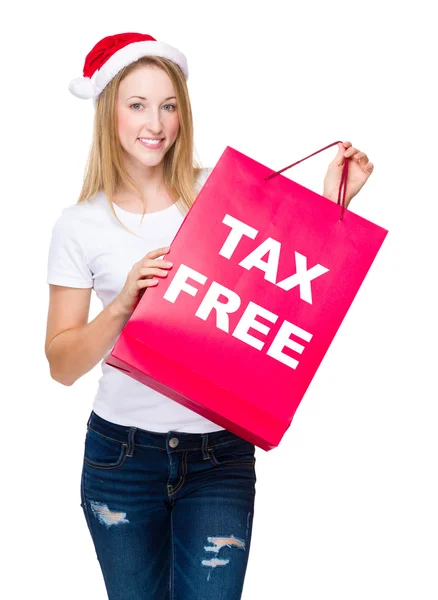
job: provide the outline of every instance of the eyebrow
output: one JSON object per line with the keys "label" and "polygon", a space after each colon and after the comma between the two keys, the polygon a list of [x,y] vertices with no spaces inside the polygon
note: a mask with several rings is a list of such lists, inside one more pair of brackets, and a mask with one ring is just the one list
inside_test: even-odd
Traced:
{"label": "eyebrow", "polygon": [[[143,100],[147,100],[147,98],[145,97],[137,96],[133,96],[126,99],[128,100],[132,98],[138,98]],[[164,101],[166,101],[174,98],[176,99],[175,95],[170,97],[164,99]]]}

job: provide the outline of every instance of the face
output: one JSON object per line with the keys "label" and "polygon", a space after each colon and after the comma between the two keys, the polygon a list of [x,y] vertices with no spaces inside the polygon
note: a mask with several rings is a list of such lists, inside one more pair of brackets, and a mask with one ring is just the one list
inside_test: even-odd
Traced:
{"label": "face", "polygon": [[134,165],[140,163],[145,166],[153,167],[161,163],[166,153],[174,143],[177,137],[179,129],[179,120],[175,92],[171,79],[163,70],[153,65],[146,65],[130,73],[119,85],[117,101],[117,123],[119,139],[126,158]]}

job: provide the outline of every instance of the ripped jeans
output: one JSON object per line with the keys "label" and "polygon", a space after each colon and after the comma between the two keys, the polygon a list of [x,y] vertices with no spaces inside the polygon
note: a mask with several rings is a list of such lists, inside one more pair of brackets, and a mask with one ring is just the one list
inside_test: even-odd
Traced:
{"label": "ripped jeans", "polygon": [[103,576],[109,600],[240,600],[250,548],[255,496],[255,446],[227,430],[203,434],[174,432],[160,433],[112,423],[102,418],[92,411],[87,424],[81,485],[81,503]]}

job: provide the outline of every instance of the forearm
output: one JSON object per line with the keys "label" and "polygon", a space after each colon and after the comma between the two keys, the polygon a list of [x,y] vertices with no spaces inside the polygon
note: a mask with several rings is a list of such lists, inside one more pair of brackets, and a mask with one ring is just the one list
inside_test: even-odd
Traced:
{"label": "forearm", "polygon": [[129,319],[128,315],[120,313],[114,301],[107,306],[91,321],[85,325],[64,331],[55,337],[50,344],[47,354],[52,378],[65,385],[70,386],[78,379],[92,369],[95,365],[99,363],[114,345],[123,328]]}

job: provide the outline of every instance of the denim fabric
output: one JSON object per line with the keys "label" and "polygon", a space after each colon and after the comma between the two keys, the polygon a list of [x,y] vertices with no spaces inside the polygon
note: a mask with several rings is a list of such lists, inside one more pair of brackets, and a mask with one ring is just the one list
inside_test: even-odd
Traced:
{"label": "denim fabric", "polygon": [[160,433],[111,423],[92,411],[87,424],[81,485],[81,503],[104,579],[109,600],[239,600],[241,596],[250,548],[255,496],[255,446],[226,430],[203,434],[174,432]]}

